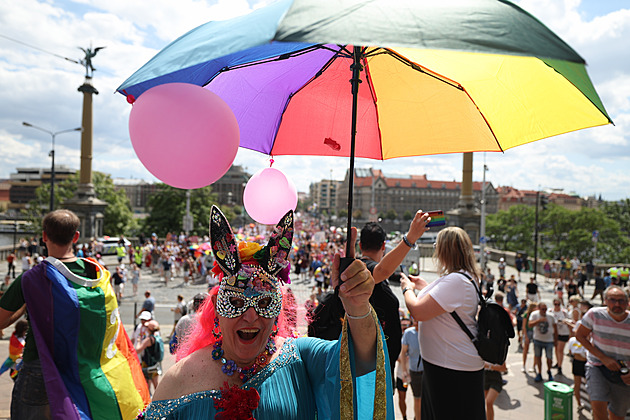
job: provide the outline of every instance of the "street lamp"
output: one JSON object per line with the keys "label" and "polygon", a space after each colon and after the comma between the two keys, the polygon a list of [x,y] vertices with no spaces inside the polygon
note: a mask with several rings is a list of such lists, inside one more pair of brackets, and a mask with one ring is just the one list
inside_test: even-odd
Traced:
{"label": "street lamp", "polygon": [[51,180],[50,203],[50,211],[54,211],[54,193],[55,171],[54,159],[55,153],[54,149],[55,143],[55,137],[60,134],[75,131],[82,131],[81,127],[54,132],[34,125],[27,122],[23,122],[22,124],[27,127],[30,127],[42,131],[51,135],[52,139],[52,149],[49,155],[52,159],[51,170]]}

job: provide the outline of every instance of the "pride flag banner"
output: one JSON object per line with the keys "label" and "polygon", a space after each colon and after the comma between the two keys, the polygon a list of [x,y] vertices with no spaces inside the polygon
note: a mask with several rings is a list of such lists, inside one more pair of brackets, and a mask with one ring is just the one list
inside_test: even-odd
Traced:
{"label": "pride flag banner", "polygon": [[30,319],[32,332],[36,340],[51,411],[52,418],[75,419],[133,419],[151,400],[137,355],[120,319],[118,305],[110,280],[110,273],[99,264],[89,259],[83,259],[86,265],[92,264],[96,271],[96,279],[80,277],[69,271],[66,266],[54,258],[50,257],[25,273],[22,278],[22,287]]}
{"label": "pride flag banner", "polygon": [[0,368],[0,376],[6,371],[12,368],[16,365],[17,360],[21,358],[23,350],[24,344],[24,339],[19,338],[13,333],[10,338],[9,347],[9,355]]}

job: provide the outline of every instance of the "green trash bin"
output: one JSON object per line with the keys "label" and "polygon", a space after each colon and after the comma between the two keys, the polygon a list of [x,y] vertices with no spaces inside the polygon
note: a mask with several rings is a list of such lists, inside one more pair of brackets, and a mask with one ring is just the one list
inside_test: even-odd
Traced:
{"label": "green trash bin", "polygon": [[560,382],[549,381],[544,384],[545,415],[544,420],[572,420],[572,416],[573,412],[572,405],[573,389],[569,386]]}

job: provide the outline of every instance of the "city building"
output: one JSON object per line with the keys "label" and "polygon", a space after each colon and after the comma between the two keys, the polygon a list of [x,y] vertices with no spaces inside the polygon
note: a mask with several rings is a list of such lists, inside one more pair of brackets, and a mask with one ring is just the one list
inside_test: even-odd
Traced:
{"label": "city building", "polygon": [[[330,179],[324,179],[315,183],[311,183],[309,189],[309,194],[313,203],[317,203],[318,212],[326,212],[328,215],[337,214],[337,192],[343,181],[339,181]],[[345,204],[345,200],[341,201]]]}
{"label": "city building", "polygon": [[[10,202],[8,208],[20,209],[25,208],[26,204],[35,199],[35,190],[44,183],[50,184],[51,180],[51,168],[16,168],[17,172],[10,174],[9,185],[10,183],[9,196]],[[77,171],[70,168],[64,165],[55,165],[55,185],[60,182],[74,175]]]}
{"label": "city building", "polygon": [[[521,190],[508,186],[499,186],[496,190],[499,196],[498,205],[498,210],[507,211],[510,207],[521,204],[535,207],[536,203],[537,191],[533,190]],[[569,194],[565,193],[560,189],[547,189],[539,192],[546,195],[548,202],[564,207],[568,210],[577,211],[584,207],[597,207],[600,203],[592,197],[584,199],[575,194]]]}
{"label": "city building", "polygon": [[[234,164],[226,173],[226,174],[212,185],[212,189],[213,193],[217,194],[217,204],[223,204],[241,206],[243,205],[243,192],[250,175],[244,171],[242,167]],[[151,195],[157,191],[159,183],[153,183],[138,179],[117,178],[113,180],[114,186],[118,189],[123,189],[130,202],[134,214],[140,216],[146,213],[146,205]]]}
{"label": "city building", "polygon": [[[359,168],[355,170],[354,184],[353,217],[359,220],[368,219],[370,215],[385,215],[394,216],[398,219],[407,219],[413,216],[416,210],[421,209],[428,211],[433,210],[442,210],[447,211],[456,207],[461,195],[461,182],[428,179],[426,175],[411,175],[404,177],[394,177],[386,176],[382,171],[369,168]],[[486,214],[496,213],[498,206],[498,193],[490,182],[486,182]],[[346,199],[348,192],[348,171],[345,178],[338,187],[336,207],[338,211],[346,208]],[[475,202],[480,203],[482,196],[482,182],[473,182],[473,193]]]}
{"label": "city building", "polygon": [[225,204],[230,205],[243,206],[243,195],[245,187],[251,176],[252,175],[248,173],[239,165],[232,165],[230,168],[219,180],[212,184],[212,189],[213,193],[217,194],[217,200],[219,204]]}
{"label": "city building", "polygon": [[123,189],[129,201],[134,214],[139,215],[146,213],[146,205],[150,196],[157,190],[157,183],[150,183],[143,180],[136,179],[116,178],[112,181],[116,189]]}

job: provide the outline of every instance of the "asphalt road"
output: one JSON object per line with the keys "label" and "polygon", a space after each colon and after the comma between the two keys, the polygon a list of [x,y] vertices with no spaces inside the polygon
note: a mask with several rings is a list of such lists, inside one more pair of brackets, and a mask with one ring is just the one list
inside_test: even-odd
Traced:
{"label": "asphalt road", "polygon": [[[140,308],[144,299],[143,292],[149,289],[156,300],[155,317],[161,325],[163,335],[170,334],[173,323],[173,314],[170,309],[175,306],[177,294],[182,294],[188,302],[195,294],[208,290],[204,281],[197,284],[185,285],[182,278],[173,279],[166,287],[158,276],[150,273],[145,267],[142,272],[137,295],[132,297],[131,284],[127,283],[124,297],[120,304],[122,320],[129,335],[132,333],[135,321],[134,315]],[[544,393],[543,384],[535,383],[531,373],[523,374],[520,370],[522,363],[522,354],[517,352],[518,343],[513,340],[507,362],[509,371],[504,377],[508,382],[497,400],[495,408],[495,419],[527,420],[544,418]],[[6,373],[0,377],[0,419],[9,418],[10,396],[13,383]],[[299,307],[298,317],[304,313],[304,303],[311,293],[311,283],[294,280],[291,285]],[[418,264],[424,270],[420,274],[429,281],[437,278],[431,259],[427,257]],[[540,277],[539,283],[543,300],[550,304],[553,297],[553,284]],[[5,336],[0,342],[0,362],[8,356],[8,337],[13,328],[5,329]],[[591,419],[587,395],[583,394],[587,409],[579,412],[573,407],[574,419]],[[411,392],[407,392],[407,418],[413,419]],[[167,353],[163,365],[164,372],[174,364],[174,357]],[[519,286],[519,296],[525,296],[525,283],[529,275],[525,272]],[[565,357],[563,368],[564,374],[570,374],[571,368],[569,358]],[[556,381],[572,384],[572,377],[556,376]],[[116,258],[108,255],[104,262],[111,267],[115,266]],[[398,407],[397,395],[395,395],[396,419],[403,419]],[[306,323],[303,316],[298,327],[303,334],[306,330]],[[393,292],[403,301],[398,285],[392,285]],[[490,262],[489,266],[497,276],[498,272],[496,262]],[[594,286],[586,286],[586,297],[590,298]],[[507,275],[516,274],[516,270],[508,266]],[[528,366],[532,364],[533,348],[528,359]],[[455,402],[458,396],[453,396]]]}

